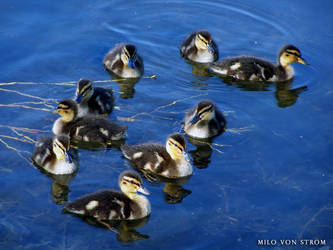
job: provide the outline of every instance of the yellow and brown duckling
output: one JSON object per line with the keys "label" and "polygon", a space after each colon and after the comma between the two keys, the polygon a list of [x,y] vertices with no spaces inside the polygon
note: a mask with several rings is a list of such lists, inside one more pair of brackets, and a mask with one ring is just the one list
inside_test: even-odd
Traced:
{"label": "yellow and brown duckling", "polygon": [[127,127],[116,123],[110,120],[100,116],[91,116],[77,117],[78,113],[78,106],[74,101],[69,99],[65,99],[58,103],[57,112],[62,116],[54,122],[52,130],[55,135],[64,134],[68,134],[73,141],[80,142],[97,143],[108,144],[110,141],[123,139],[126,135]]}
{"label": "yellow and brown duckling", "polygon": [[119,178],[119,184],[121,191],[113,190],[101,190],[91,194],[86,195],[66,204],[64,208],[64,212],[69,212],[75,214],[94,217],[99,220],[133,220],[147,217],[151,212],[151,208],[149,200],[145,196],[137,194],[137,191],[150,196],[150,192],[143,187],[140,175],[133,171],[124,171]]}
{"label": "yellow and brown duckling", "polygon": [[113,49],[108,52],[104,58],[103,62],[106,69],[120,77],[125,78],[139,78],[143,75],[144,71],[144,66],[142,57],[138,54],[135,46],[131,44],[117,44]]}
{"label": "yellow and brown duckling", "polygon": [[224,76],[230,76],[236,79],[242,80],[253,81],[262,81],[273,82],[286,81],[292,79],[294,74],[294,70],[291,64],[295,62],[307,65],[307,62],[302,58],[300,50],[296,47],[292,45],[284,45],[280,50],[278,54],[277,60],[277,64],[275,65],[263,59],[250,56],[241,56],[229,58],[217,63],[213,63],[211,66],[211,70],[215,73]]}
{"label": "yellow and brown duckling", "polygon": [[78,104],[78,117],[82,117],[88,114],[97,114],[107,116],[112,112],[114,104],[114,97],[113,92],[111,88],[107,88],[95,87],[93,86],[93,82],[88,79],[82,78],[77,84],[75,96],[75,100]]}
{"label": "yellow and brown duckling", "polygon": [[220,134],[225,130],[226,121],[222,113],[212,101],[208,100],[202,100],[194,107],[186,113],[185,118],[185,123],[184,130],[186,134],[192,137],[202,139],[206,138],[210,138]]}
{"label": "yellow and brown duckling", "polygon": [[124,155],[129,161],[133,163],[136,168],[144,172],[150,173],[162,176],[168,178],[178,178],[185,177],[191,175],[193,170],[186,152],[186,143],[184,138],[181,134],[177,133],[173,133],[167,138],[166,142],[166,146],[158,144],[148,143],[136,145],[122,145],[121,149]]}
{"label": "yellow and brown duckling", "polygon": [[180,48],[180,52],[181,56],[192,61],[200,63],[211,63],[218,60],[219,54],[218,48],[210,33],[205,30],[201,30],[193,32],[185,38],[185,39],[182,43]]}
{"label": "yellow and brown duckling", "polygon": [[70,139],[68,135],[61,134],[53,137],[43,136],[39,138],[36,143],[34,151],[31,157],[34,162],[40,167],[50,173],[57,175],[71,174],[76,171],[77,167],[76,163],[72,161],[70,150]]}

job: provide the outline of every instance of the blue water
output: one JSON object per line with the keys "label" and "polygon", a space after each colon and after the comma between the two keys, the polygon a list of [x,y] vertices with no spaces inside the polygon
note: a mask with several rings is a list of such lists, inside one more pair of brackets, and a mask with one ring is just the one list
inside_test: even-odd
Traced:
{"label": "blue water", "polygon": [[[333,34],[331,27],[333,23],[332,1],[262,1],[187,1],[183,0],[165,1],[40,1],[15,1],[3,0],[0,4],[0,97],[0,170],[1,174],[0,205],[0,249],[118,249],[129,247],[144,249],[328,249],[333,245],[333,172],[332,168],[333,86],[332,62]],[[29,159],[34,144],[27,138],[36,140],[39,135],[48,134],[57,115],[52,113],[57,101],[74,96],[76,81],[82,77],[98,81],[111,79],[102,66],[103,55],[118,42],[130,42],[135,44],[145,63],[145,76],[136,85],[109,81],[95,85],[113,87],[117,97],[115,110],[109,117],[129,126],[127,143],[132,144],[150,141],[163,143],[170,133],[181,130],[184,113],[203,98],[214,100],[227,118],[227,131],[213,140],[212,147],[194,145],[188,140],[188,150],[196,157],[193,177],[179,185],[151,182],[144,178],[144,184],[151,192],[152,213],[149,220],[133,226],[127,225],[120,235],[71,215],[61,213],[63,202],[103,188],[117,188],[118,173],[130,167],[116,148],[98,151],[78,150],[80,166],[78,173],[70,180],[54,180],[31,165]],[[275,62],[277,51],[285,44],[290,43],[299,47],[310,66],[294,65],[296,74],[293,82],[286,84],[268,84],[245,86],[228,83],[188,64],[179,55],[179,45],[188,33],[198,29],[208,29],[218,44],[221,58],[242,54],[252,54]],[[185,197],[170,200],[163,190],[167,191],[169,186],[178,188]],[[302,239],[323,240],[325,244],[318,246],[300,246]],[[280,239],[298,240],[296,246],[279,246]],[[276,246],[257,246],[258,240],[277,240]],[[157,80],[148,77],[157,74]]]}

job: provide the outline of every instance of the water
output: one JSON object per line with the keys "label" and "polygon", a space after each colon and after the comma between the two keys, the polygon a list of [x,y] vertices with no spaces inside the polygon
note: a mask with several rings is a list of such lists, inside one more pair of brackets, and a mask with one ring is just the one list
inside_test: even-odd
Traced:
{"label": "water", "polygon": [[[332,157],[328,154],[332,151],[332,53],[332,3],[328,1],[279,1],[274,3],[265,1],[147,1],[66,1],[66,3],[38,1],[13,2],[1,1],[1,40],[0,55],[1,82],[32,82],[36,84],[1,84],[0,132],[1,136],[0,249],[118,249],[126,247],[161,249],[295,249],[300,248],[301,239],[325,240],[326,245],[308,246],[303,249],[328,249],[333,243]],[[56,105],[55,101],[74,96],[75,82],[82,77],[98,80],[110,80],[102,65],[103,55],[118,42],[130,42],[136,44],[145,61],[145,76],[157,75],[157,79],[143,78],[134,85],[113,82],[95,83],[99,86],[111,86],[116,92],[118,107],[109,117],[129,126],[127,143],[131,144],[149,141],[163,143],[170,133],[181,130],[184,113],[204,97],[213,100],[226,115],[228,131],[213,140],[213,150],[206,146],[195,146],[188,141],[188,149],[194,157],[196,165],[192,178],[177,184],[151,182],[144,178],[144,184],[151,192],[152,213],[149,220],[132,225],[121,225],[119,236],[102,227],[61,212],[64,199],[72,200],[84,194],[103,188],[117,188],[118,174],[129,167],[117,149],[94,151],[78,150],[80,166],[78,173],[70,180],[54,180],[31,166],[27,160],[34,147],[24,135],[35,140],[40,134],[48,134],[57,115],[50,112]],[[283,44],[291,43],[300,48],[304,57],[312,66],[295,65],[296,76],[290,84],[244,86],[226,83],[216,76],[209,76],[188,64],[179,56],[178,47],[188,33],[197,29],[208,29],[219,46],[220,58],[242,54],[251,54],[275,61],[277,52]],[[257,246],[257,240],[276,239],[276,246]],[[297,240],[297,246],[280,246],[280,239]],[[171,198],[163,190],[176,191],[184,196]],[[17,107],[9,104],[23,105],[46,110]],[[35,129],[31,130],[12,129],[13,127]],[[144,238],[133,242],[123,241]]]}

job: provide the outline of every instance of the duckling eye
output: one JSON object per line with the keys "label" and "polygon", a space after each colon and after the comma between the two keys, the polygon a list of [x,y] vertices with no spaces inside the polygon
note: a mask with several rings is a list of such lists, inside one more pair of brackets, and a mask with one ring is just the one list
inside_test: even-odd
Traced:
{"label": "duckling eye", "polygon": [[289,55],[290,54],[286,54],[287,58]]}
{"label": "duckling eye", "polygon": [[127,182],[123,181],[122,183],[123,185],[127,185]]}

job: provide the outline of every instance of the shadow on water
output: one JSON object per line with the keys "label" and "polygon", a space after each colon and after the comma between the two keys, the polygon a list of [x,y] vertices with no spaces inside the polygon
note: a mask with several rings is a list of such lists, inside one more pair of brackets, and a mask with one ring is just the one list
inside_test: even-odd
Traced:
{"label": "shadow on water", "polygon": [[210,158],[213,150],[211,144],[212,139],[198,139],[187,136],[187,138],[189,142],[190,143],[196,147],[194,150],[190,150],[189,152],[191,155],[193,159],[193,163],[198,169],[202,169],[207,168],[210,162]]}
{"label": "shadow on water", "polygon": [[71,147],[76,148],[92,151],[109,150],[109,149],[114,148],[120,151],[120,147],[126,142],[126,138],[124,139],[111,141],[106,144],[102,143],[96,143],[80,141],[81,142],[71,141]]}
{"label": "shadow on water", "polygon": [[122,78],[118,76],[112,72],[106,69],[105,68],[106,73],[107,71],[113,81],[117,82],[120,87],[120,96],[122,99],[126,99],[133,98],[135,93],[135,84],[142,78],[127,78],[129,79]]}

